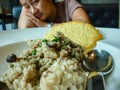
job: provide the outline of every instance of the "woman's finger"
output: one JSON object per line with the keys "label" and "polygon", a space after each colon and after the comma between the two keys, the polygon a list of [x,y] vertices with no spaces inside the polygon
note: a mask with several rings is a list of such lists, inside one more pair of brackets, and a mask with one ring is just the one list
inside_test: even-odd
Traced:
{"label": "woman's finger", "polygon": [[45,26],[46,23],[42,21],[36,17],[32,14],[31,13],[27,13],[27,16],[29,20],[33,22],[36,26],[40,27],[41,26]]}

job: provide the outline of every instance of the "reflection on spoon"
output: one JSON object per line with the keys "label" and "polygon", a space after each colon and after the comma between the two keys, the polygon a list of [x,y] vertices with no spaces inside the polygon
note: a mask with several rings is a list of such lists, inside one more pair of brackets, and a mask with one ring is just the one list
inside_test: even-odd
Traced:
{"label": "reflection on spoon", "polygon": [[[85,57],[85,60],[83,62],[84,67],[91,72],[99,72],[95,75],[97,76],[91,77],[93,78],[89,80],[92,80],[92,85],[95,84],[94,86],[97,85],[97,87],[98,85],[97,90],[101,90],[105,90],[105,85],[104,76],[102,75],[106,75],[109,74],[113,69],[113,65],[114,67],[113,63],[113,59],[111,55],[107,52],[104,50],[93,50],[89,52],[88,52]],[[96,90],[96,89],[87,89],[90,90]],[[89,81],[88,82],[89,84]]]}

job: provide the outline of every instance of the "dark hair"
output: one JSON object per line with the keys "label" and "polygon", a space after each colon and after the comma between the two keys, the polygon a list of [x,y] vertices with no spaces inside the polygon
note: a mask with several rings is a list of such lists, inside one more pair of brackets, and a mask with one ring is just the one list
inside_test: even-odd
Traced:
{"label": "dark hair", "polygon": [[52,0],[53,3],[55,3],[55,0]]}

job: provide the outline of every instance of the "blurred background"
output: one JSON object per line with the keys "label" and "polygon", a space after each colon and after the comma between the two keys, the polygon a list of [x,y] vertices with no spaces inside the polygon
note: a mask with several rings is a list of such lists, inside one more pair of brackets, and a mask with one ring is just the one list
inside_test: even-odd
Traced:
{"label": "blurred background", "polygon": [[[120,26],[119,21],[120,23],[120,8],[119,10],[120,5],[118,4],[120,4],[120,0],[78,0],[85,8],[85,9],[89,16],[91,20],[93,25],[97,27],[108,27],[119,28]],[[20,0],[0,0],[0,30],[6,30],[15,29],[18,27],[14,25],[18,24],[17,23],[18,17],[20,16],[17,16],[17,19],[15,15],[20,15],[15,13],[18,12],[14,10],[18,10],[15,8],[21,7],[19,1]],[[110,21],[109,25],[107,24],[106,20]],[[106,24],[105,26],[101,26],[104,24]],[[61,1],[63,0],[59,0],[57,1]],[[112,19],[111,21],[109,20]]]}

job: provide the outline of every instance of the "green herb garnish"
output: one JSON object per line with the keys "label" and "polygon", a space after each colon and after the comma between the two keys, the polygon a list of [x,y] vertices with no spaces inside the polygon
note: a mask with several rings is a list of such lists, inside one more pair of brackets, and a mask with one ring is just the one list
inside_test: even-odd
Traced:
{"label": "green herb garnish", "polygon": [[54,40],[53,38],[52,42],[58,42],[59,41],[59,37],[54,36]]}
{"label": "green herb garnish", "polygon": [[14,64],[10,64],[10,68],[13,68],[14,66]]}
{"label": "green herb garnish", "polygon": [[42,42],[47,43],[49,41],[47,39],[43,39]]}
{"label": "green herb garnish", "polygon": [[32,55],[36,55],[37,50],[36,52],[36,50],[32,50]]}
{"label": "green herb garnish", "polygon": [[74,51],[73,53],[72,51],[71,56],[74,57],[76,56]]}
{"label": "green herb garnish", "polygon": [[32,61],[36,64],[40,61],[38,60],[37,60]]}
{"label": "green herb garnish", "polygon": [[62,45],[61,50],[65,49],[65,46],[63,46]]}

